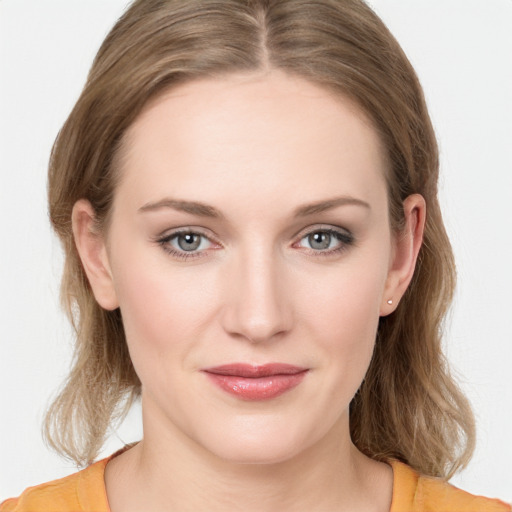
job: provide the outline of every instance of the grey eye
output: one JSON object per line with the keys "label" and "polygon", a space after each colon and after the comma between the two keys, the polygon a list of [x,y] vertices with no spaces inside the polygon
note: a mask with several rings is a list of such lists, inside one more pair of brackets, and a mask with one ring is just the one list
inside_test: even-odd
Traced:
{"label": "grey eye", "polygon": [[331,234],[327,232],[323,231],[318,231],[311,234],[307,236],[309,245],[312,249],[323,250],[330,248],[332,238],[333,238]]}
{"label": "grey eye", "polygon": [[198,249],[201,243],[202,235],[191,233],[184,234],[180,234],[176,236],[176,240],[178,245],[181,250],[186,251],[193,251]]}
{"label": "grey eye", "polygon": [[301,240],[306,241],[310,248],[319,251],[324,251],[327,249],[332,249],[343,242],[341,240],[342,236],[340,232],[340,234],[336,233],[326,230],[321,230],[317,231],[314,231]]}
{"label": "grey eye", "polygon": [[302,237],[299,243],[300,246],[316,252],[319,254],[328,254],[335,252],[339,249],[345,248],[349,246],[353,243],[354,239],[350,233],[336,230],[331,228],[324,229],[319,229],[310,232]]}

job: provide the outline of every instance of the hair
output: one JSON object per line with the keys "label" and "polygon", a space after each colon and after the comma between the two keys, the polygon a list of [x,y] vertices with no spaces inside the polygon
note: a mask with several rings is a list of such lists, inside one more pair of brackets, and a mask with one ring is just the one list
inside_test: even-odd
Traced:
{"label": "hair", "polygon": [[470,406],[451,377],[442,351],[441,334],[456,282],[454,259],[437,200],[438,148],[422,90],[410,62],[381,19],[361,0],[137,0],[130,6],[105,39],[95,59],[82,93],[55,141],[49,165],[49,206],[51,222],[64,247],[65,261],[61,292],[62,302],[76,332],[73,366],[64,387],[48,410],[45,423],[45,437],[54,450],[84,466],[98,455],[113,422],[123,418],[142,389],[128,352],[120,310],[106,311],[96,303],[75,246],[71,223],[72,207],[81,197],[91,202],[100,228],[107,226],[119,171],[116,156],[122,146],[124,134],[149,101],[175,85],[201,78],[223,77],[230,73],[280,70],[309,81],[355,102],[372,121],[386,149],[389,165],[387,181],[391,228],[398,232],[404,224],[403,201],[409,194],[420,193],[426,201],[427,214],[424,238],[412,282],[393,315],[380,318],[373,357],[363,383],[350,404],[350,425],[352,440],[359,450],[375,460],[399,459],[424,474],[447,478],[469,462],[475,443],[474,422]]}

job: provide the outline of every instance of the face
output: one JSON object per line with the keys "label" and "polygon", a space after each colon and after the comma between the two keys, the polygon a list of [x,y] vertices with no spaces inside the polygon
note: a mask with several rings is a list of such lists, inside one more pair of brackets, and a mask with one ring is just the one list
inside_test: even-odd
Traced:
{"label": "face", "polygon": [[[283,461],[313,446],[334,431],[348,431],[348,407],[365,374],[372,355],[379,317],[387,303],[395,240],[390,232],[385,177],[386,162],[377,133],[353,104],[303,80],[275,72],[264,75],[238,75],[189,83],[176,88],[150,103],[128,131],[106,244],[105,257],[115,299],[120,307],[133,364],[142,383],[145,436],[158,430],[224,459],[247,463]],[[289,366],[264,366],[276,363]]]}

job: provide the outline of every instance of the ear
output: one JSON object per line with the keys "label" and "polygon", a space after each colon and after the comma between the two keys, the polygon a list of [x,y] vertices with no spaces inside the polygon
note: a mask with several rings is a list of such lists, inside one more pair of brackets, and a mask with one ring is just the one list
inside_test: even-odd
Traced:
{"label": "ear", "polygon": [[95,212],[89,201],[82,199],[75,203],[72,213],[72,227],[76,247],[83,266],[97,302],[103,308],[107,310],[114,310],[119,306],[115,290],[106,246],[104,236],[97,232],[95,224]]}
{"label": "ear", "polygon": [[407,197],[403,204],[405,222],[403,230],[393,235],[394,239],[392,255],[381,306],[380,315],[385,316],[393,312],[404,294],[413,276],[419,251],[422,245],[426,214],[426,204],[424,198],[418,194],[414,194]]}

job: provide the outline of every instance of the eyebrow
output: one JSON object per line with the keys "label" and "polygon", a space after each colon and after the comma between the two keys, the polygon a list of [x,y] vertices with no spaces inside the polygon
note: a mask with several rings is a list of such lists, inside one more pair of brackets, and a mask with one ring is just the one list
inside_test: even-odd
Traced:
{"label": "eyebrow", "polygon": [[170,208],[178,211],[182,211],[188,213],[198,216],[216,218],[224,218],[221,212],[212,206],[203,203],[192,201],[178,200],[166,198],[159,201],[146,204],[139,208],[139,212],[156,211],[165,208]]}
{"label": "eyebrow", "polygon": [[[164,208],[168,208],[192,214],[197,216],[224,219],[224,215],[216,208],[207,204],[199,202],[166,198],[159,201],[147,203],[138,209],[140,213],[159,210]],[[336,207],[348,205],[364,207],[371,210],[370,204],[362,200],[348,196],[342,196],[326,200],[319,201],[301,206],[295,209],[293,215],[295,217],[303,217],[323,212],[332,209]]]}
{"label": "eyebrow", "polygon": [[294,217],[302,217],[323,212],[334,208],[340,206],[350,205],[355,206],[360,206],[371,210],[370,204],[360,199],[348,196],[343,196],[335,198],[316,202],[298,207],[294,212]]}

